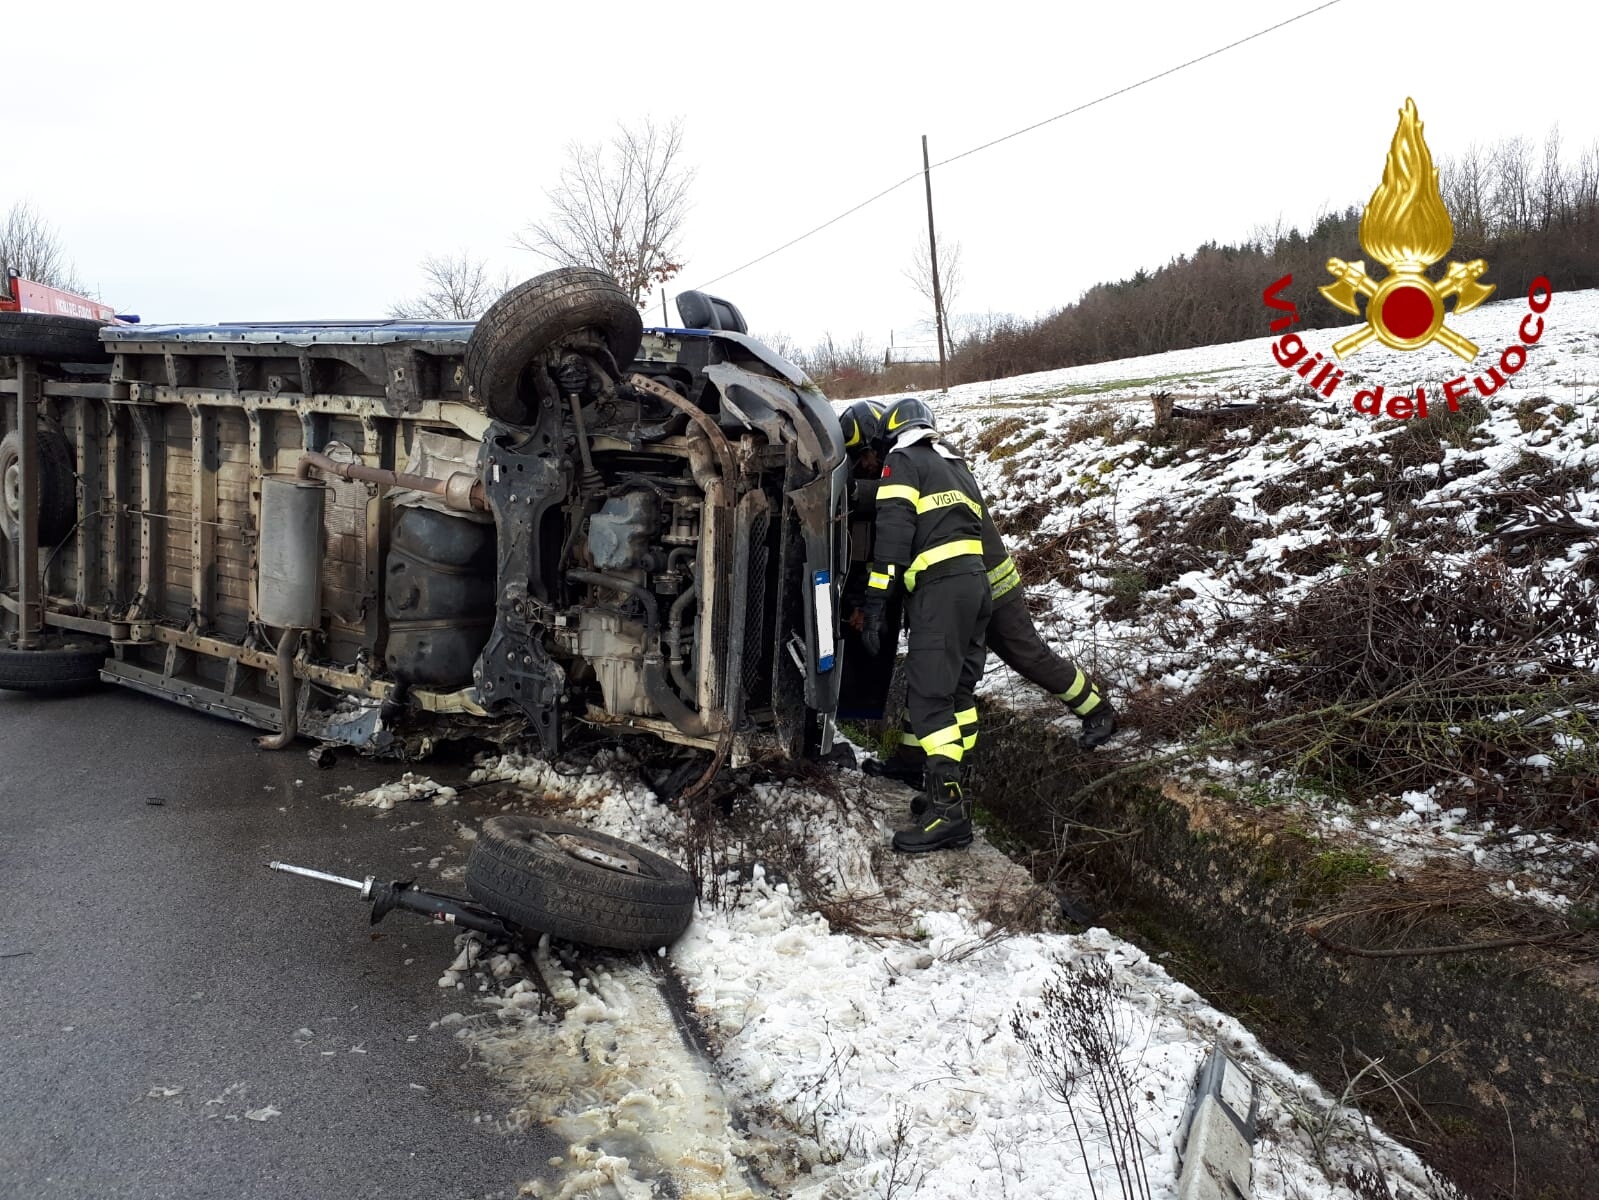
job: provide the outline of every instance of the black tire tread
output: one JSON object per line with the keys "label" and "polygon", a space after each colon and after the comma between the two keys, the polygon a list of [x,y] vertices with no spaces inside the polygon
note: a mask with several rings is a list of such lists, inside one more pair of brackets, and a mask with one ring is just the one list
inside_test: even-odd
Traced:
{"label": "black tire tread", "polygon": [[104,323],[93,319],[36,313],[0,312],[0,355],[22,355],[56,362],[103,363],[111,361],[112,356],[101,343],[99,333]]}
{"label": "black tire tread", "polygon": [[[38,539],[41,547],[50,548],[66,538],[77,522],[76,454],[66,437],[54,430],[41,428],[36,431],[35,443],[38,460]],[[0,526],[6,537],[15,543],[19,533],[18,522],[7,512],[0,520]],[[20,435],[14,431],[0,441],[0,446],[14,454],[19,452]],[[0,451],[0,472],[10,455]]]}
{"label": "black tire tread", "polygon": [[[692,919],[695,897],[693,881],[684,869],[638,846],[574,825],[533,816],[499,816],[485,820],[466,867],[466,888],[471,897],[519,926],[566,940],[621,950],[646,950],[670,944],[680,936]],[[623,851],[641,860],[654,877],[614,871],[574,858],[552,843],[533,834],[569,832]]]}
{"label": "black tire tread", "polygon": [[601,330],[619,368],[624,369],[635,357],[642,339],[642,319],[635,305],[608,274],[593,268],[567,267],[545,273],[508,290],[480,318],[469,340],[465,356],[465,371],[474,395],[492,416],[517,425],[530,419],[518,398],[518,378],[529,362],[561,338],[590,327]]}
{"label": "black tire tread", "polygon": [[75,692],[97,685],[100,681],[100,669],[109,653],[109,646],[91,639],[76,638],[53,647],[31,650],[0,647],[0,689],[42,694]]}

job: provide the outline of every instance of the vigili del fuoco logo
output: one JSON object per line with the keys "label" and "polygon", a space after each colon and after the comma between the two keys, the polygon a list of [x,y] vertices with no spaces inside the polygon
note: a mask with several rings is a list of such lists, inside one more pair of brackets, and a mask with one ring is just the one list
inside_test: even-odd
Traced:
{"label": "vigili del fuoco logo", "polygon": [[[1318,289],[1331,304],[1366,321],[1360,329],[1332,344],[1331,353],[1340,363],[1376,341],[1396,351],[1412,351],[1437,342],[1470,364],[1478,358],[1480,347],[1447,325],[1447,317],[1467,312],[1488,300],[1496,285],[1481,282],[1489,267],[1485,260],[1451,261],[1441,279],[1434,281],[1427,272],[1449,253],[1455,234],[1413,99],[1407,98],[1386,160],[1382,180],[1364,210],[1359,227],[1359,243],[1368,256],[1388,269],[1380,280],[1367,273],[1365,260],[1328,259],[1327,269],[1335,281]],[[1520,325],[1519,339],[1503,349],[1496,364],[1469,382],[1464,374],[1444,383],[1441,395],[1454,412],[1474,385],[1481,396],[1490,396],[1526,363],[1526,348],[1540,340],[1553,291],[1548,279],[1540,275],[1528,289],[1529,312]],[[1312,388],[1332,399],[1345,371],[1309,348],[1297,334],[1286,333],[1271,346],[1274,360],[1308,380]],[[1428,415],[1426,388],[1385,397],[1382,383],[1357,392],[1352,402],[1357,412],[1401,419]],[[1268,308],[1291,314],[1271,321],[1272,333],[1280,333],[1299,320],[1297,306],[1278,295],[1293,282],[1291,273],[1274,282],[1262,294]],[[1452,313],[1444,302],[1454,297]]]}

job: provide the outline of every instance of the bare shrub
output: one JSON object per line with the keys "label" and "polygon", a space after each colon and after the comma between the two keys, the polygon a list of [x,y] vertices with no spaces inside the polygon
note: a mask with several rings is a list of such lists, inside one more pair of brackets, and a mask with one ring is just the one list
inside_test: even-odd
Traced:
{"label": "bare shrub", "polygon": [[887,1177],[882,1179],[883,1200],[900,1200],[916,1191],[926,1173],[925,1169],[918,1166],[914,1149],[910,1143],[909,1135],[911,1127],[910,1115],[902,1106],[896,1105],[894,1123],[890,1131],[891,1143]]}
{"label": "bare shrub", "polygon": [[1451,568],[1426,553],[1412,551],[1377,563],[1353,563],[1348,573],[1326,580],[1285,611],[1266,610],[1246,624],[1246,638],[1271,657],[1247,686],[1224,669],[1164,718],[1239,730],[1238,742],[1270,764],[1322,782],[1356,800],[1442,785],[1468,808],[1496,810],[1524,823],[1552,824],[1576,836],[1599,828],[1599,730],[1595,726],[1599,682],[1583,665],[1595,617],[1595,599],[1574,575],[1513,571],[1494,553]]}
{"label": "bare shrub", "polygon": [[1048,1093],[1066,1106],[1080,1154],[1088,1172],[1091,1196],[1098,1200],[1084,1127],[1086,1119],[1093,1119],[1106,1140],[1124,1197],[1149,1200],[1151,1193],[1137,1124],[1139,1056],[1133,1051],[1131,1031],[1126,1022],[1123,992],[1110,965],[1097,958],[1060,966],[1054,978],[1044,984],[1037,1006],[1022,1005],[1011,1017],[1011,1031],[1026,1052],[1030,1065]]}

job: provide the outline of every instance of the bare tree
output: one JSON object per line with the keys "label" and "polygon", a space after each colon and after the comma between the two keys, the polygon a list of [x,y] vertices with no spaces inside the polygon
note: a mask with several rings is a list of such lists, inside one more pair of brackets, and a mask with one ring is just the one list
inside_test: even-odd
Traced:
{"label": "bare tree", "polygon": [[1545,139],[1543,161],[1537,180],[1537,215],[1539,227],[1545,230],[1568,214],[1568,182],[1561,161],[1561,136],[1557,122],[1550,129]]}
{"label": "bare tree", "polygon": [[1280,210],[1273,222],[1259,222],[1254,225],[1245,241],[1245,245],[1254,247],[1267,254],[1274,252],[1278,244],[1286,239],[1289,229]]}
{"label": "bare tree", "polygon": [[509,276],[492,277],[484,260],[471,258],[464,251],[455,257],[430,255],[422,260],[421,267],[425,282],[421,292],[392,306],[389,315],[401,319],[442,320],[466,320],[478,318],[495,299],[509,287]]}
{"label": "bare tree", "polygon": [[559,185],[546,193],[553,212],[546,219],[532,222],[517,243],[562,265],[595,267],[609,272],[641,308],[649,302],[652,286],[665,283],[680,271],[680,238],[695,170],[683,163],[683,124],[678,118],[663,128],[646,118],[640,126],[621,126],[608,143],[569,143]]}
{"label": "bare tree", "polygon": [[830,331],[823,334],[823,339],[802,355],[802,362],[808,372],[813,374],[832,375],[851,373],[874,374],[881,370],[881,361],[878,352],[868,348],[864,332],[859,332],[847,341],[836,341]]}
{"label": "bare tree", "polygon": [[1590,220],[1595,214],[1599,214],[1599,140],[1595,140],[1581,155],[1570,192],[1571,208],[1575,219],[1579,221]]}
{"label": "bare tree", "polygon": [[[949,315],[954,308],[961,284],[960,242],[947,242],[940,234],[937,238],[937,250],[939,285],[937,292],[942,304],[947,355],[953,357],[956,348]],[[904,273],[926,305],[927,317],[923,320],[927,328],[936,330],[938,324],[931,262],[928,243],[923,239],[916,243],[911,266]]]}
{"label": "bare tree", "polygon": [[883,365],[881,351],[868,346],[865,333],[858,333],[848,340],[836,340],[829,331],[809,349],[789,358],[798,366],[832,399],[841,400],[876,394],[882,391]]}
{"label": "bare tree", "polygon": [[1503,139],[1496,148],[1493,167],[1495,177],[1493,195],[1496,229],[1499,235],[1528,233],[1532,228],[1534,207],[1532,153],[1531,144],[1524,136]]}
{"label": "bare tree", "polygon": [[28,203],[19,201],[13,205],[0,225],[0,279],[8,268],[15,268],[22,277],[38,283],[71,291],[83,291],[71,263],[67,261],[55,231]]}
{"label": "bare tree", "polygon": [[756,339],[764,344],[786,360],[798,364],[804,356],[802,349],[796,340],[785,332],[776,331],[756,335]]}
{"label": "bare tree", "polygon": [[1480,246],[1488,238],[1489,192],[1489,154],[1474,142],[1461,156],[1445,158],[1439,165],[1441,190],[1448,210],[1452,216],[1458,241],[1463,245]]}

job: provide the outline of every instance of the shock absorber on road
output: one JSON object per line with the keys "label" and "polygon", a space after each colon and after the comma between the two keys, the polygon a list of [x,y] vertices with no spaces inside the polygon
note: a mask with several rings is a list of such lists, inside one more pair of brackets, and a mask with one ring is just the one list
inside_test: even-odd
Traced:
{"label": "shock absorber on road", "polygon": [[274,861],[268,864],[270,869],[332,884],[358,891],[361,898],[372,904],[371,923],[375,925],[396,908],[414,912],[436,922],[454,925],[473,930],[501,940],[520,940],[520,930],[489,910],[473,903],[416,887],[413,881],[380,881],[370,875],[360,880],[281,862]]}

